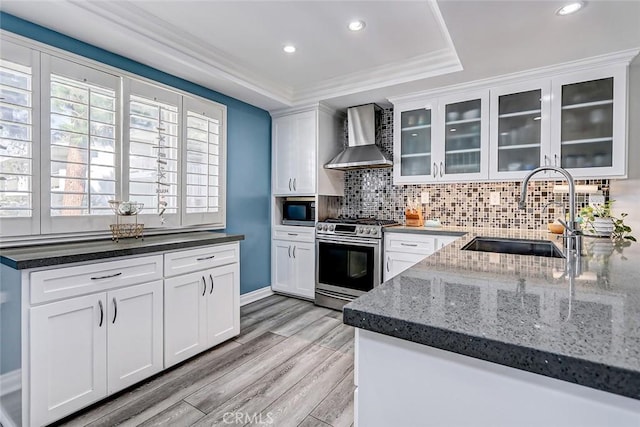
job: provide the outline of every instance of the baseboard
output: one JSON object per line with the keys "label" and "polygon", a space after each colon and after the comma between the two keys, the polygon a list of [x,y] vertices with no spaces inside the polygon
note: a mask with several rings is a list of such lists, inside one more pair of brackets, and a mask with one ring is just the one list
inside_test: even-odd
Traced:
{"label": "baseboard", "polygon": [[274,294],[270,286],[266,286],[266,287],[255,290],[251,292],[240,295],[240,307],[248,304],[270,296]]}
{"label": "baseboard", "polygon": [[4,395],[12,393],[21,389],[21,370],[17,369],[0,375],[0,395],[4,396]]}

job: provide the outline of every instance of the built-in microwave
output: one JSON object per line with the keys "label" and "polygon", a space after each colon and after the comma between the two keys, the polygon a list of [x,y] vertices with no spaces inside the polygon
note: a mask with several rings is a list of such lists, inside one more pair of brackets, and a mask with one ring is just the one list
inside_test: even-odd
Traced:
{"label": "built-in microwave", "polygon": [[285,225],[302,225],[313,226],[315,222],[315,200],[293,199],[288,199],[283,202],[283,219],[282,223]]}

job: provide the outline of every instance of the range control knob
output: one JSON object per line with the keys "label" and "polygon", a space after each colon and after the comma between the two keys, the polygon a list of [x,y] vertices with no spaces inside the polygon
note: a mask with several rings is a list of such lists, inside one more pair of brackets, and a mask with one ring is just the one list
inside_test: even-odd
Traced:
{"label": "range control knob", "polygon": [[323,226],[323,231],[327,231],[328,229],[328,227],[325,223]]}
{"label": "range control knob", "polygon": [[363,227],[358,227],[357,232],[358,233],[362,233],[363,231]]}
{"label": "range control knob", "polygon": [[318,223],[316,228],[317,228],[318,231],[322,231],[322,224]]}
{"label": "range control knob", "polygon": [[365,234],[369,234],[371,231],[371,229],[370,228],[366,228],[365,230]]}
{"label": "range control knob", "polygon": [[371,230],[371,234],[373,235],[377,235],[378,232],[377,229],[376,230],[375,228]]}
{"label": "range control knob", "polygon": [[335,227],[334,225],[330,225],[329,227],[329,231],[332,231],[333,232]]}

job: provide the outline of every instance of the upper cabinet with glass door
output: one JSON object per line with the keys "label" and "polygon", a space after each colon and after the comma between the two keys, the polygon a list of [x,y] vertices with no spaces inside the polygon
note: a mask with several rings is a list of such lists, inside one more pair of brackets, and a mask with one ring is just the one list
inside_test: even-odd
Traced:
{"label": "upper cabinet with glass door", "polygon": [[552,80],[553,102],[552,106],[553,116],[551,131],[551,150],[554,160],[569,171],[575,176],[587,177],[598,176],[624,176],[626,172],[625,162],[626,143],[625,139],[626,119],[626,66],[618,66],[575,73],[558,77]]}
{"label": "upper cabinet with glass door", "polygon": [[550,107],[549,98],[550,85],[548,81],[536,81],[502,87],[492,90],[491,103],[491,150],[490,161],[491,165],[490,178],[495,179],[508,179],[521,178],[528,171],[551,162],[548,151]]}
{"label": "upper cabinet with glass door", "polygon": [[394,183],[415,183],[428,181],[430,176],[434,172],[432,154],[432,110],[431,105],[423,106],[419,108],[410,107],[406,109],[398,108],[394,109],[394,141],[399,142],[394,144]]}

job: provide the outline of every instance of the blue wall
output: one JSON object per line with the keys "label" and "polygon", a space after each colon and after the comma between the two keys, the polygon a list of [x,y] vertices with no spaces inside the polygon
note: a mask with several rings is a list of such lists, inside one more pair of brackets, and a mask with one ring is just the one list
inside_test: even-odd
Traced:
{"label": "blue wall", "polygon": [[246,293],[270,284],[270,208],[269,203],[270,187],[271,119],[268,112],[238,100],[108,51],[72,38],[6,13],[0,11],[0,28],[7,31],[86,57],[226,105],[228,114],[227,141],[228,156],[227,181],[227,232],[244,234],[246,239],[241,244],[241,293]]}

